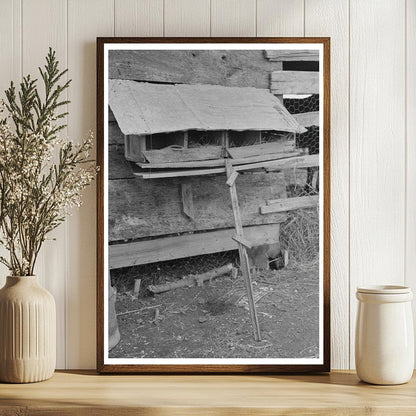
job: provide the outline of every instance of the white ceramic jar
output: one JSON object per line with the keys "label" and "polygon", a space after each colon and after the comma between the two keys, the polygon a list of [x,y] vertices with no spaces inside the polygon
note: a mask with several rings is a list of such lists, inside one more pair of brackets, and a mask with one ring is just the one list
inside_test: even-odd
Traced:
{"label": "white ceramic jar", "polygon": [[366,288],[358,288],[356,295],[359,302],[356,329],[355,360],[358,377],[364,382],[383,385],[400,384],[408,382],[412,376],[414,365],[414,338],[411,302],[413,295],[410,288],[402,286],[373,286]]}

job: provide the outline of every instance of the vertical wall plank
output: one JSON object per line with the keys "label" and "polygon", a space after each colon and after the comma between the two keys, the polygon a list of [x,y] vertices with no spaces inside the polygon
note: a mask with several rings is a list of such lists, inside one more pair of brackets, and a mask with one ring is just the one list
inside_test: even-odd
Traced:
{"label": "vertical wall plank", "polygon": [[[4,91],[9,87],[11,80],[17,84],[21,81],[21,0],[3,0],[1,4],[0,23],[0,99],[5,99]],[[9,274],[7,267],[0,263],[0,288],[4,285],[6,276]],[[0,255],[8,258],[7,252],[4,248],[0,248]]]}
{"label": "vertical wall plank", "polygon": [[211,0],[211,36],[224,36],[237,37],[242,36],[247,37],[256,36],[256,0]]}
{"label": "vertical wall plank", "polygon": [[[407,20],[406,24],[407,32],[407,46],[406,50],[407,58],[406,78],[407,106],[407,115],[406,119],[407,123],[407,141],[407,187],[406,191],[407,195],[406,220],[406,277],[405,284],[411,287],[414,293],[416,292],[416,121],[415,117],[416,113],[416,78],[415,80],[416,69],[416,2],[408,0],[406,14]],[[414,300],[413,305],[414,318],[416,323],[416,300]]]}
{"label": "vertical wall plank", "polygon": [[350,329],[351,367],[354,367],[354,335],[357,303],[355,297],[356,286],[389,283],[404,284],[405,176],[405,116],[404,112],[405,94],[405,38],[404,34],[405,20],[404,0],[367,1],[351,0],[350,31],[350,68],[350,155],[350,192]]}
{"label": "vertical wall plank", "polygon": [[285,0],[257,0],[257,36],[268,36],[272,37],[285,36],[304,36],[304,0],[293,0],[289,1]]}
{"label": "vertical wall plank", "polygon": [[195,36],[206,37],[210,36],[210,0],[166,0],[164,7],[164,23],[165,35],[166,37],[175,36],[183,36],[190,37]]}
{"label": "vertical wall plank", "polygon": [[163,0],[115,0],[115,36],[145,36],[152,37],[163,36]]}
{"label": "vertical wall plank", "polygon": [[[95,337],[96,329],[96,220],[96,192],[95,183],[84,192],[83,205],[79,210],[75,211],[69,222],[68,266],[67,299],[68,308],[67,327],[67,368],[95,368],[96,356]],[[69,77],[73,79],[69,92],[70,100],[68,134],[71,139],[78,141],[87,135],[89,131],[95,131],[96,113],[96,36],[114,36],[114,7],[113,0],[68,0],[68,61],[70,69]]]}
{"label": "vertical wall plank", "polygon": [[349,84],[349,38],[348,34],[349,26],[349,0],[306,0],[305,7],[305,36],[331,36],[331,190],[331,342],[331,364],[333,369],[344,369],[349,367],[349,232],[349,108],[348,104]]}
{"label": "vertical wall plank", "polygon": [[0,21],[0,99],[5,99],[4,90],[8,88],[11,80],[16,83],[20,82],[21,76],[21,0],[2,0],[1,6]]}
{"label": "vertical wall plank", "polygon": [[[67,68],[67,47],[66,0],[41,0],[37,1],[23,0],[22,7],[22,36],[23,40],[22,49],[22,67],[23,75],[30,74],[39,79],[38,67],[44,65],[48,48],[52,47],[56,52],[57,58],[60,62],[60,69]],[[66,316],[66,279],[67,275],[66,262],[67,226],[62,225],[49,235],[49,240],[45,241],[39,257],[36,272],[40,279],[41,284],[45,286],[53,295],[56,301],[57,317],[57,368],[65,368],[66,340],[65,328]],[[66,129],[61,134],[66,135]]]}

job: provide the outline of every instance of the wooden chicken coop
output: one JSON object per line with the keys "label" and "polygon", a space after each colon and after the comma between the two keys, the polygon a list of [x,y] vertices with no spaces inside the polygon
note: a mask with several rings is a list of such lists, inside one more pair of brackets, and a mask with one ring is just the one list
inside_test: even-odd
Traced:
{"label": "wooden chicken coop", "polygon": [[[109,205],[109,263],[110,269],[236,249],[238,244],[232,238],[234,231],[234,221],[226,175],[227,165],[240,174],[237,189],[244,235],[253,246],[279,242],[279,226],[286,218],[285,212],[293,201],[286,203],[286,185],[282,170],[288,168],[318,166],[318,155],[303,155],[295,148],[295,137],[306,130],[285,108],[278,95],[264,87],[265,79],[254,74],[261,67],[266,74],[281,69],[280,62],[274,62],[261,51],[254,51],[255,60],[247,64],[252,73],[252,87],[245,86],[250,74],[236,80],[224,78],[217,79],[218,85],[210,85],[197,70],[188,70],[188,79],[176,68],[169,67],[170,74],[152,73],[152,50],[148,52],[142,64],[148,69],[121,69],[123,61],[118,55],[118,73],[109,80],[109,181],[108,185]],[[220,65],[228,65],[236,51],[221,51]],[[184,51],[184,60],[192,65],[192,51]],[[203,74],[210,71],[208,62]],[[295,204],[306,204],[304,199]]]}

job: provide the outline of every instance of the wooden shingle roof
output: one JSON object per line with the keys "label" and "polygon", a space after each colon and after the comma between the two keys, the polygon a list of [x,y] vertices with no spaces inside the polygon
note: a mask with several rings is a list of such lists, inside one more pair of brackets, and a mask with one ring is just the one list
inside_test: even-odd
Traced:
{"label": "wooden shingle roof", "polygon": [[144,135],[191,130],[271,130],[301,133],[306,131],[285,108],[279,100],[267,90],[248,87],[243,88],[212,85],[157,84],[124,80],[109,80],[109,105],[112,110],[122,132],[126,135]]}

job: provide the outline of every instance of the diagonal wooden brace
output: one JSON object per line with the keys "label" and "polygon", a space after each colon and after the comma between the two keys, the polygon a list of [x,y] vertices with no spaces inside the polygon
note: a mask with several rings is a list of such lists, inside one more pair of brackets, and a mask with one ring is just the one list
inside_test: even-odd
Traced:
{"label": "diagonal wooden brace", "polygon": [[243,237],[245,236],[238,235],[234,235],[232,238],[233,240],[242,245],[247,249],[250,249],[254,246],[251,244],[252,243]]}
{"label": "diagonal wooden brace", "polygon": [[[247,296],[254,335],[254,339],[257,341],[261,341],[260,329],[257,314],[254,298],[248,256],[246,246],[241,241],[235,240],[238,244],[239,254],[242,273],[245,283]],[[233,171],[231,159],[226,159],[226,172],[228,180],[232,183],[229,186],[233,212],[234,216],[236,235],[245,241],[243,233],[242,221],[241,219],[235,182],[236,174],[234,180],[230,181],[231,176],[233,176]]]}

